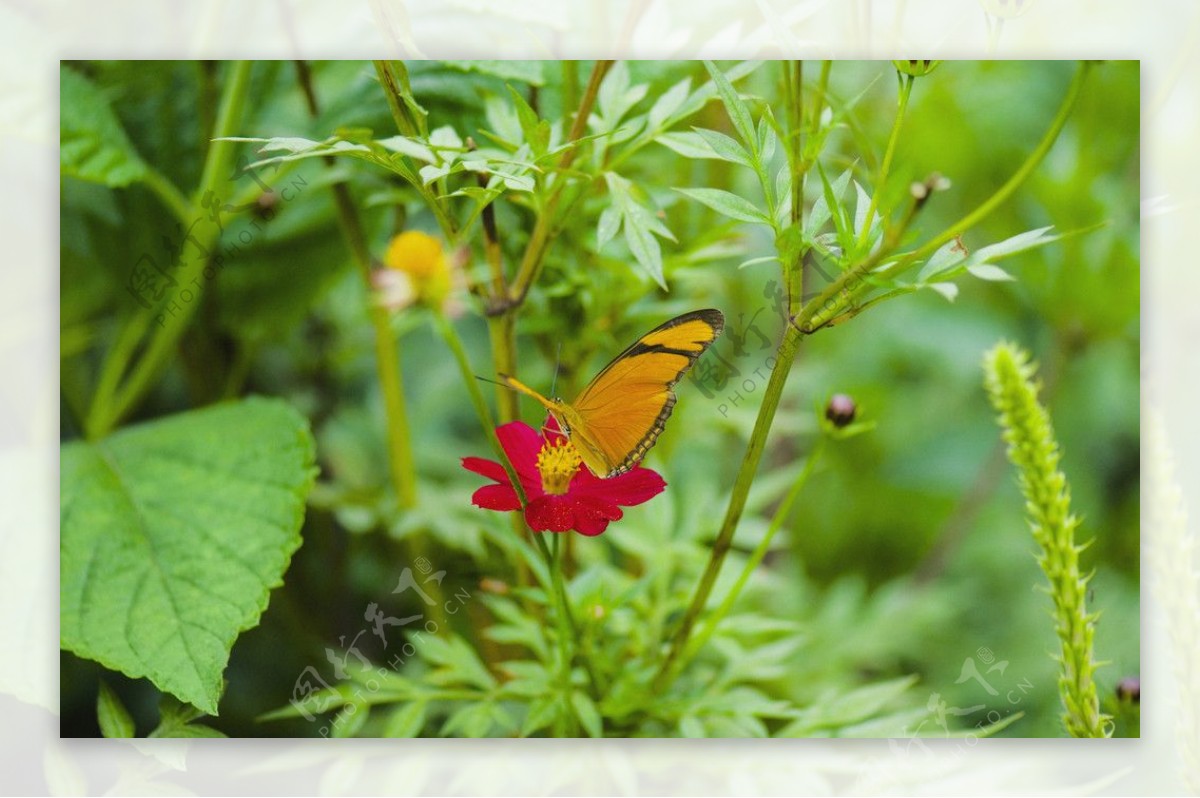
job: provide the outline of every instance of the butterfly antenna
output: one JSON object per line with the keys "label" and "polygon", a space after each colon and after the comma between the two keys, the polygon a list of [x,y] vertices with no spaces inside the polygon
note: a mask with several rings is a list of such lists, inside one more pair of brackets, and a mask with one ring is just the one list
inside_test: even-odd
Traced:
{"label": "butterfly antenna", "polygon": [[478,375],[475,375],[476,379],[481,381],[502,387],[508,388],[510,390],[515,390],[512,386],[502,382]]}
{"label": "butterfly antenna", "polygon": [[561,362],[561,352],[562,342],[560,339],[556,351],[555,367],[550,392],[548,395],[551,397],[555,397],[555,390]]}

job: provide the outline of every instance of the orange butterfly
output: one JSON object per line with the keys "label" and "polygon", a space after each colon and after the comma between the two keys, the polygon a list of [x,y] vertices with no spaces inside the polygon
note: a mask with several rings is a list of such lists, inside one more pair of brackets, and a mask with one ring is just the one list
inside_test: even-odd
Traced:
{"label": "orange butterfly", "polygon": [[587,385],[577,399],[571,403],[547,398],[510,376],[499,374],[505,384],[535,399],[551,413],[575,446],[585,464],[597,476],[610,477],[626,472],[637,465],[659,437],[676,401],[673,387],[723,331],[725,317],[716,309],[704,309],[689,312],[668,321],[647,333],[615,358]]}

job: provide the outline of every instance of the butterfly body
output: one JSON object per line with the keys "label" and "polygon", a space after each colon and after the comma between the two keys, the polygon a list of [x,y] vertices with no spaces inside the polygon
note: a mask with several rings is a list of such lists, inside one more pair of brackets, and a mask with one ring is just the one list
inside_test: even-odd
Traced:
{"label": "butterfly body", "polygon": [[670,320],[647,333],[615,358],[590,382],[573,402],[547,398],[510,376],[499,375],[507,385],[535,399],[553,414],[589,469],[598,476],[609,477],[626,472],[637,465],[657,440],[676,402],[673,387],[723,331],[724,319],[720,311],[712,308],[690,312]]}

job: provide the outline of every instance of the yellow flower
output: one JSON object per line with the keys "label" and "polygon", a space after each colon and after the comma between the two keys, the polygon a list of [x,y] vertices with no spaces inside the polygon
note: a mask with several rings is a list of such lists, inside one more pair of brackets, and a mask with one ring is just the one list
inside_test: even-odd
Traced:
{"label": "yellow flower", "polygon": [[439,308],[445,304],[453,285],[451,266],[439,239],[419,231],[406,231],[392,238],[384,258],[386,269],[378,270],[373,276],[373,282],[378,292],[378,301],[386,307],[395,310],[417,303]]}

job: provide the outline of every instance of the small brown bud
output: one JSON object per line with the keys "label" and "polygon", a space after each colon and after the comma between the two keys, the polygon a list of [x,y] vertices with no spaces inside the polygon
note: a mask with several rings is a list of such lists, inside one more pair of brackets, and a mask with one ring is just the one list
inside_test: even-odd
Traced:
{"label": "small brown bud", "polygon": [[1116,694],[1119,701],[1125,703],[1140,704],[1140,677],[1130,676],[1121,679],[1116,686]]}
{"label": "small brown bud", "polygon": [[847,426],[854,420],[857,410],[854,400],[846,394],[835,394],[829,399],[825,413],[826,418],[836,427],[841,428]]}

